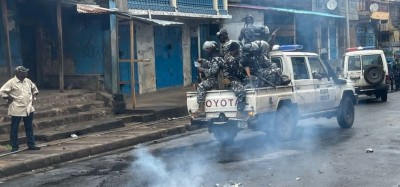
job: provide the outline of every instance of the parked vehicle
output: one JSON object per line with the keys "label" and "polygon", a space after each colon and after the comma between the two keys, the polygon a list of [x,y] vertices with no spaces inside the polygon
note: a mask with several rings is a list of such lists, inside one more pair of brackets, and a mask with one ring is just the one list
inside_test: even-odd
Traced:
{"label": "parked vehicle", "polygon": [[383,51],[381,50],[377,50],[372,47],[360,47],[356,48],[351,48],[345,53],[342,65],[342,76],[346,79],[350,79],[352,84],[355,88],[356,93],[361,97],[365,96],[369,96],[375,98],[380,98],[383,102],[387,102],[387,95],[390,81],[388,64]]}
{"label": "parked vehicle", "polygon": [[[284,75],[287,75],[292,80],[290,84],[285,86],[254,88],[246,90],[246,106],[245,110],[248,117],[244,119],[236,118],[236,98],[232,92],[227,90],[213,90],[207,92],[205,107],[206,114],[206,118],[193,120],[201,120],[207,122],[209,131],[224,145],[232,143],[237,133],[244,129],[248,128],[254,130],[263,131],[276,138],[286,140],[291,138],[298,120],[311,117],[324,117],[329,118],[336,117],[340,127],[345,128],[352,128],[355,113],[353,105],[357,103],[354,87],[345,80],[338,78],[329,65],[320,60],[319,56],[315,53],[286,51],[271,51],[270,56],[271,60],[279,66],[282,70]],[[195,92],[187,92],[187,105],[189,114],[197,110],[198,106]]]}

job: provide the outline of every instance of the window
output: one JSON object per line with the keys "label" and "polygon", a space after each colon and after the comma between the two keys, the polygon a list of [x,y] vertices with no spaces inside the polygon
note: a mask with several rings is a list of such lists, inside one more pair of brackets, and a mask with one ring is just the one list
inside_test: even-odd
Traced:
{"label": "window", "polygon": [[295,80],[304,79],[310,79],[309,72],[308,74],[308,69],[306,63],[305,57],[292,57],[291,59],[293,68],[294,78]]}
{"label": "window", "polygon": [[348,71],[360,71],[361,69],[361,63],[360,56],[349,56],[348,59]]}
{"label": "window", "polygon": [[271,57],[271,62],[275,64],[277,64],[275,65],[279,68],[283,71],[282,58],[283,57]]}
{"label": "window", "polygon": [[378,65],[383,66],[382,58],[380,54],[376,54],[374,55],[363,55],[362,57],[363,69],[366,69],[368,66],[373,65]]}
{"label": "window", "polygon": [[[327,74],[328,76],[326,69],[319,58],[317,57],[309,57],[308,59],[312,74],[314,75],[312,76],[318,75],[323,78],[327,78]],[[315,78],[317,77],[312,77]]]}

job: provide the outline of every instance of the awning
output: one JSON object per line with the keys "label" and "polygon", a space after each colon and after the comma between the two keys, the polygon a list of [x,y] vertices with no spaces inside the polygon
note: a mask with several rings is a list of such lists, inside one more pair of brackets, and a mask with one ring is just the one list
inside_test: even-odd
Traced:
{"label": "awning", "polygon": [[130,14],[130,13],[118,11],[118,9],[110,9],[98,6],[98,5],[78,4],[77,5],[77,11],[78,13],[91,14],[114,14],[119,15],[127,19],[130,19],[142,22],[148,24],[153,24],[165,26],[172,25],[181,25],[184,23],[179,22],[169,21],[156,19],[148,18],[141,17]]}
{"label": "awning", "polygon": [[117,9],[110,9],[101,7],[97,5],[79,4],[77,4],[77,12],[79,13],[94,14],[98,14],[111,13],[116,12],[119,10]]}
{"label": "awning", "polygon": [[179,22],[171,21],[155,19],[151,18],[147,18],[136,16],[126,12],[117,12],[117,15],[119,15],[127,19],[130,19],[138,21],[149,24],[153,24],[165,26],[172,25],[182,25],[185,23]]}
{"label": "awning", "polygon": [[241,4],[231,4],[233,5],[229,5],[229,7],[244,8],[257,10],[274,11],[284,12],[297,14],[301,14],[314,15],[327,17],[338,18],[346,18],[343,16],[320,12],[316,12],[304,10],[288,9],[284,8],[268,7],[251,5]]}
{"label": "awning", "polygon": [[369,16],[373,19],[384,20],[389,20],[389,12],[372,12],[371,16]]}

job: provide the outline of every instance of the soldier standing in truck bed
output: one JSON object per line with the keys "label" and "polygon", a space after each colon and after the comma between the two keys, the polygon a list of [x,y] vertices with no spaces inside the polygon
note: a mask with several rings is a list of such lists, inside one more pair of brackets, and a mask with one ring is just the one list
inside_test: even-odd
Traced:
{"label": "soldier standing in truck bed", "polygon": [[197,91],[197,102],[199,106],[197,111],[192,113],[192,116],[196,118],[199,117],[205,117],[205,99],[207,91],[218,87],[218,75],[223,66],[224,62],[223,58],[220,57],[219,47],[217,43],[213,41],[206,41],[203,45],[203,50],[208,54],[208,60],[202,59],[197,60],[199,64],[198,71],[205,74],[205,80],[201,82],[198,86]]}

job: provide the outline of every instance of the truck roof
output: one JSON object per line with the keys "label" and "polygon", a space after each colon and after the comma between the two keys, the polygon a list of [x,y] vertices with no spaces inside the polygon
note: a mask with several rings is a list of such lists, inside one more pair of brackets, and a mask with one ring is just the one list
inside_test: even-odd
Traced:
{"label": "truck roof", "polygon": [[374,54],[381,54],[384,52],[381,50],[359,50],[357,51],[346,52],[345,55],[347,56],[359,55]]}
{"label": "truck roof", "polygon": [[294,52],[278,51],[272,51],[271,50],[270,55],[279,55],[294,56],[319,56],[318,54],[310,52]]}

